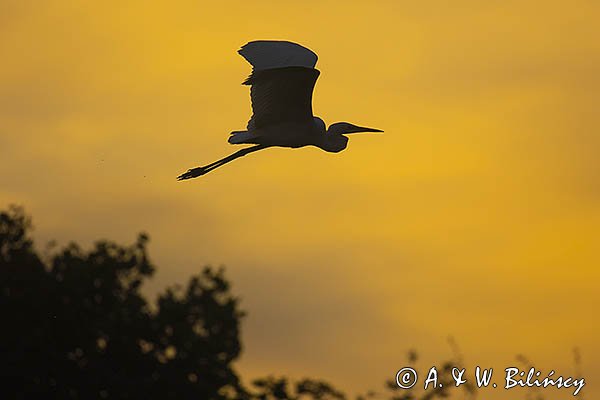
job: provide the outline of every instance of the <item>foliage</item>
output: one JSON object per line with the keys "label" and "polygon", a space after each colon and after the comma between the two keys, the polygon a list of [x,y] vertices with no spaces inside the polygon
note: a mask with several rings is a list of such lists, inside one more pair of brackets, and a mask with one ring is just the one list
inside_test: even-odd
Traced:
{"label": "foliage", "polygon": [[[252,381],[251,388],[245,387],[232,365],[241,353],[240,326],[244,313],[240,310],[238,299],[231,294],[223,269],[204,268],[200,274],[192,277],[184,288],[167,288],[151,305],[141,293],[144,282],[150,278],[155,270],[147,254],[148,235],[140,234],[134,244],[125,246],[108,241],[99,241],[87,252],[74,243],[44,255],[37,254],[30,236],[31,220],[20,207],[11,207],[0,213],[0,311],[3,321],[0,337],[0,353],[4,359],[0,370],[3,398],[19,399],[52,398],[96,399],[147,399],[346,400],[345,394],[324,381],[309,379],[292,382],[286,378],[269,376]],[[388,382],[386,393],[371,392],[356,399],[425,400],[448,397],[452,382],[441,380],[444,387],[426,391],[400,390],[394,382]],[[462,361],[458,358],[443,365],[440,376],[450,377],[450,369]],[[474,396],[474,387],[463,384],[467,396]],[[416,352],[410,352],[408,359],[410,365],[417,361]]]}
{"label": "foliage", "polygon": [[151,307],[140,292],[141,285],[152,275],[154,268],[147,256],[148,236],[141,234],[132,246],[123,246],[107,241],[100,241],[88,252],[73,243],[50,255],[46,262],[35,252],[29,233],[31,222],[20,208],[13,207],[0,214],[0,312],[4,321],[0,336],[0,352],[3,358],[1,378],[3,394],[8,398],[118,398],[137,399],[168,398],[223,399],[244,397],[244,391],[231,363],[240,355],[239,326],[242,315],[236,298],[231,295],[222,270],[204,269],[201,274],[192,278],[182,292],[171,288],[160,296],[155,306]]}

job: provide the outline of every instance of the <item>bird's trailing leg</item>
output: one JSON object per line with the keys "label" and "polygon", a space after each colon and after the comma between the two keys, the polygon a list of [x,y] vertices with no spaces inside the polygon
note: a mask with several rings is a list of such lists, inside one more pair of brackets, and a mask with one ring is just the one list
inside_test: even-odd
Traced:
{"label": "bird's trailing leg", "polygon": [[222,159],[216,161],[210,164],[200,167],[190,169],[186,172],[178,176],[176,180],[185,180],[198,177],[204,175],[209,172],[223,165],[247,154],[269,147],[264,145],[258,145],[242,149]]}

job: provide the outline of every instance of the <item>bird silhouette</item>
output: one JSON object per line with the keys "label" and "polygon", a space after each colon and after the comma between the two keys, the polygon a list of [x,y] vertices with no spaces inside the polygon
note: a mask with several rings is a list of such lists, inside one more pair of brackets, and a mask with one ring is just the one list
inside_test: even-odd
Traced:
{"label": "bird silhouette", "polygon": [[244,148],[226,157],[204,166],[190,169],[176,178],[180,181],[201,176],[225,164],[250,153],[274,146],[280,147],[297,148],[307,146],[316,146],[325,151],[336,153],[346,149],[348,141],[346,134],[362,132],[384,132],[378,129],[363,127],[344,122],[333,123],[327,129],[323,120],[313,115],[312,106],[313,90],[320,71],[315,68],[318,56],[312,51],[298,44],[286,41],[254,41],[246,44],[237,52],[253,66],[252,73],[242,84],[252,86],[250,90],[253,114],[248,122],[246,130],[231,132],[228,142],[232,144],[253,144],[254,146]]}

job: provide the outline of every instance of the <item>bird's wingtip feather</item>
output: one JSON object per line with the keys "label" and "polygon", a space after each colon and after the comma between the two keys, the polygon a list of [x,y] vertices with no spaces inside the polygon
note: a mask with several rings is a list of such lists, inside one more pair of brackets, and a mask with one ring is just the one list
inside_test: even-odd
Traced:
{"label": "bird's wingtip feather", "polygon": [[246,43],[238,50],[238,54],[245,58],[255,69],[265,69],[292,66],[302,66],[308,68],[314,68],[319,57],[311,50],[297,43],[279,40],[257,40]]}

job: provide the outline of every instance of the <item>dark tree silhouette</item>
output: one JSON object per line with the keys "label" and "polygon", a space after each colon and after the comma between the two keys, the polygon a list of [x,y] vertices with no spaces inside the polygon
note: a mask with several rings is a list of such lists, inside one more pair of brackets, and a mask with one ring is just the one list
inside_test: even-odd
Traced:
{"label": "dark tree silhouette", "polygon": [[9,211],[0,213],[0,310],[3,322],[0,337],[0,353],[2,357],[1,390],[3,398],[55,398],[200,399],[226,399],[247,397],[231,364],[240,353],[239,324],[243,314],[239,309],[237,299],[232,296],[222,270],[205,269],[200,275],[192,278],[184,290],[169,289],[160,296],[155,307],[151,307],[140,293],[142,283],[152,275],[154,268],[147,256],[147,236],[141,234],[134,245],[122,246],[106,241],[97,242],[93,250],[86,252],[73,243],[43,259],[34,249],[28,233],[32,224],[21,208],[12,207]]}
{"label": "dark tree silhouette", "polygon": [[[88,399],[309,400],[343,400],[349,397],[323,380],[308,379],[292,382],[284,377],[268,377],[253,380],[250,388],[245,387],[232,365],[241,352],[240,323],[244,314],[240,309],[238,299],[231,294],[223,269],[204,268],[200,274],[191,278],[184,288],[168,288],[150,305],[139,290],[155,270],[147,255],[148,237],[141,233],[133,245],[124,246],[108,241],[98,241],[89,252],[72,243],[59,250],[49,248],[43,255],[37,252],[30,237],[31,221],[21,208],[14,206],[0,213],[0,310],[2,321],[0,332],[0,394],[2,399],[40,399],[59,398]],[[445,387],[432,390],[401,390],[390,380],[384,393],[371,392],[356,399],[429,400],[450,396],[451,382],[448,370],[463,363],[457,351],[457,358],[443,365]],[[467,397],[474,395],[474,386],[463,385]],[[408,358],[409,365],[417,361],[416,352],[410,352]]]}
{"label": "dark tree silhouette", "polygon": [[239,325],[244,314],[239,308],[238,300],[231,294],[223,269],[206,268],[197,276],[192,277],[183,289],[169,288],[159,296],[156,304],[149,304],[140,291],[144,281],[152,276],[154,268],[147,255],[148,236],[141,234],[133,245],[125,247],[109,241],[98,241],[90,251],[84,251],[74,242],[59,250],[49,250],[46,255],[37,254],[30,236],[31,221],[21,208],[13,206],[0,214],[0,311],[3,323],[0,332],[0,353],[3,357],[0,369],[1,398],[20,399],[74,398],[79,399],[271,399],[343,399],[344,395],[326,383],[308,379],[298,382],[290,390],[285,379],[264,378],[254,381],[252,390],[245,389],[231,363],[240,355]]}
{"label": "dark tree silhouette", "polygon": [[287,378],[283,377],[276,378],[271,376],[264,378],[253,380],[253,385],[255,390],[252,394],[252,398],[258,400],[298,400],[302,399],[327,400],[346,400],[345,394],[341,392],[326,382],[312,379],[304,379],[294,383],[290,383]]}

